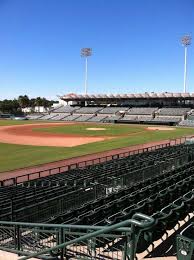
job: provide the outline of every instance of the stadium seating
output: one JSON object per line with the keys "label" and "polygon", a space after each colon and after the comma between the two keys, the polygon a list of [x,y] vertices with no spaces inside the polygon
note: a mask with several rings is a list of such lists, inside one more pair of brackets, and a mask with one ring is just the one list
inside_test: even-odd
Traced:
{"label": "stadium seating", "polygon": [[[152,184],[161,178],[167,181],[167,177],[172,176],[175,181],[174,173],[175,175],[186,166],[188,168],[192,166],[194,157],[194,145],[180,145],[180,146],[164,148],[160,150],[134,155],[128,157],[107,162],[87,167],[83,169],[75,169],[68,172],[58,174],[26,182],[16,187],[0,188],[0,219],[13,219],[17,221],[49,221],[60,214],[81,206],[85,203],[95,202],[101,206],[103,205],[102,200],[106,204],[118,198],[120,207],[127,207],[126,200],[120,199],[121,197],[141,189]],[[152,186],[149,192],[159,189]],[[109,210],[107,217],[112,215]],[[172,172],[172,167],[177,170]],[[164,173],[171,169],[170,173]],[[136,183],[141,182],[141,184]]]}
{"label": "stadium seating", "polygon": [[90,119],[91,119],[96,115],[92,114],[85,114],[87,115],[82,115],[74,120],[75,121],[81,122],[85,122],[89,120]]}
{"label": "stadium seating", "polygon": [[[133,107],[129,109],[128,107],[112,107],[108,106],[103,108],[104,107],[94,107],[86,106],[88,107],[70,106],[61,106],[54,109],[49,114],[43,115],[29,115],[28,117],[29,119],[52,120],[75,121],[79,122],[114,123],[138,123],[157,124],[176,125],[179,123],[180,126],[191,126],[193,125],[191,121],[194,117],[190,108],[163,108],[159,109],[156,107]],[[184,121],[183,118],[187,118],[190,121]]]}
{"label": "stadium seating", "polygon": [[138,116],[130,115],[123,115],[125,116],[121,118],[117,121],[119,122],[122,123],[138,123]]}
{"label": "stadium seating", "polygon": [[41,120],[48,120],[52,119],[57,116],[59,116],[57,114],[53,113],[49,114],[43,116],[38,119]]}
{"label": "stadium seating", "polygon": [[[132,155],[79,169],[73,169],[66,172],[28,181],[16,186],[0,187],[0,219],[3,220],[38,222],[44,222],[54,224],[70,224],[98,226],[107,226],[131,219],[135,213],[140,212],[153,217],[155,221],[149,229],[144,229],[140,234],[137,246],[137,253],[141,253],[170,230],[174,228],[177,223],[185,218],[187,214],[193,211],[194,201],[194,193],[193,189],[194,181],[194,144],[183,144]],[[125,239],[121,237],[118,244],[109,237],[103,237],[95,241],[95,248],[108,248],[114,250],[119,250],[120,246],[124,246]],[[8,243],[13,233],[9,231],[3,239],[3,243]],[[67,240],[73,239],[73,235],[69,233],[65,235]],[[186,237],[190,234],[183,233]]]}
{"label": "stadium seating", "polygon": [[51,118],[51,120],[55,120],[56,121],[64,119],[64,118],[69,116],[72,114],[66,113],[62,113],[58,114],[54,117]]}
{"label": "stadium seating", "polygon": [[177,245],[177,259],[180,260],[191,260],[193,259],[194,251],[194,223],[190,223],[192,224],[187,225],[187,227],[178,235],[176,239]]}
{"label": "stadium seating", "polygon": [[43,116],[42,114],[33,114],[25,116],[30,120],[37,120]]}
{"label": "stadium seating", "polygon": [[179,126],[194,127],[194,120],[183,120],[179,123]]}
{"label": "stadium seating", "polygon": [[103,122],[103,120],[106,120],[104,119],[108,117],[106,116],[100,115],[96,115],[98,116],[93,117],[88,120],[88,122]]}
{"label": "stadium seating", "polygon": [[158,116],[156,117],[152,120],[153,122],[158,124],[169,123],[177,123],[181,121],[181,117],[169,116]]}
{"label": "stadium seating", "polygon": [[159,109],[155,107],[134,107],[130,109],[126,112],[126,115],[151,115],[156,111]]}
{"label": "stadium seating", "polygon": [[164,116],[162,115],[173,116],[181,116],[186,115],[190,110],[191,112],[191,108],[161,108],[158,112],[159,115]]}
{"label": "stadium seating", "polygon": [[122,113],[128,110],[128,108],[126,107],[107,107],[105,108],[98,112],[98,113],[103,114],[115,114],[119,112],[123,112]]}
{"label": "stadium seating", "polygon": [[105,123],[114,123],[118,121],[118,120],[122,117],[118,115],[114,115],[106,117],[103,121]]}
{"label": "stadium seating", "polygon": [[102,107],[82,107],[78,109],[73,113],[80,114],[93,114],[98,113],[101,109],[102,111]]}
{"label": "stadium seating", "polygon": [[138,119],[136,119],[140,122],[152,122],[153,118],[152,116],[138,116]]}
{"label": "stadium seating", "polygon": [[75,115],[70,115],[62,119],[62,121],[74,121],[74,120],[79,118],[80,117],[82,116],[80,115],[73,114]]}
{"label": "stadium seating", "polygon": [[193,111],[190,113],[189,114],[187,117],[188,120],[194,120],[194,112]]}
{"label": "stadium seating", "polygon": [[77,106],[74,106],[76,107],[65,105],[67,106],[61,106],[53,110],[52,109],[52,113],[71,113],[75,111],[81,107]]}

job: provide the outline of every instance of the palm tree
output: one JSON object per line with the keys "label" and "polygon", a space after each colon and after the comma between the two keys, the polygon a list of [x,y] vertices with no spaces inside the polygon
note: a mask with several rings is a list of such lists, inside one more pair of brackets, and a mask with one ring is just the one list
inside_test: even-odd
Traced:
{"label": "palm tree", "polygon": [[40,111],[40,106],[44,105],[43,104],[42,99],[41,97],[37,97],[35,100],[35,104],[39,109],[39,113]]}
{"label": "palm tree", "polygon": [[28,96],[26,95],[22,96],[21,94],[18,98],[18,102],[21,108],[24,108],[29,106],[30,105],[30,101]]}

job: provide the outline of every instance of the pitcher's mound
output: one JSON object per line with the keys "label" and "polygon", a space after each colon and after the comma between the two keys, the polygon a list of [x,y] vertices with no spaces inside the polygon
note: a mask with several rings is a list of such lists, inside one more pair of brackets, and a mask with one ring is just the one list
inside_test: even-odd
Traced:
{"label": "pitcher's mound", "polygon": [[155,130],[166,131],[170,131],[175,130],[175,128],[169,127],[149,127],[146,129],[151,130]]}
{"label": "pitcher's mound", "polygon": [[86,130],[97,131],[106,130],[106,128],[86,128]]}

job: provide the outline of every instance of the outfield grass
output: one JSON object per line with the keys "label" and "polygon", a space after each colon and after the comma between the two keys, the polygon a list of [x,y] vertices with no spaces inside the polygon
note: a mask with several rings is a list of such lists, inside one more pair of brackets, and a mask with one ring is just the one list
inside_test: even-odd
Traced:
{"label": "outfield grass", "polygon": [[[67,134],[83,136],[118,136],[136,133],[139,133],[145,130],[146,127],[141,125],[132,125],[134,126],[128,125],[108,124],[103,124],[81,123],[82,124],[78,123],[79,124],[70,125],[54,126],[34,129],[33,131],[37,131],[44,132],[62,134]],[[96,131],[87,129],[90,128],[101,128],[105,130],[98,130]]]}
{"label": "outfield grass", "polygon": [[54,123],[51,121],[47,121],[41,120],[43,121],[39,120],[40,121],[36,120],[38,121],[26,120],[0,120],[0,126],[4,126],[17,125],[31,124],[40,123],[44,123],[42,124],[47,123]]}
{"label": "outfield grass", "polygon": [[[142,132],[128,136],[124,136],[111,139],[100,142],[93,143],[82,145],[75,147],[70,147],[66,148],[60,147],[42,147],[22,145],[6,144],[0,143],[0,171],[3,171],[41,164],[44,163],[78,156],[88,154],[105,151],[117,148],[125,147],[133,145],[173,138],[177,138],[186,135],[194,135],[194,129],[190,128],[177,128],[173,131],[145,131],[142,135]],[[9,123],[7,119],[5,123],[7,125],[19,124],[23,124],[25,122],[15,121],[10,122]],[[143,130],[147,126],[140,126],[134,125],[129,128],[137,128],[139,131],[139,128]],[[124,127],[121,125],[114,125],[116,130],[118,127]],[[105,127],[105,125],[98,125],[98,127]],[[25,123],[31,123],[31,121],[26,121]],[[0,121],[2,126],[4,124]],[[129,125],[125,127],[129,127]],[[109,125],[106,126],[109,127]]]}

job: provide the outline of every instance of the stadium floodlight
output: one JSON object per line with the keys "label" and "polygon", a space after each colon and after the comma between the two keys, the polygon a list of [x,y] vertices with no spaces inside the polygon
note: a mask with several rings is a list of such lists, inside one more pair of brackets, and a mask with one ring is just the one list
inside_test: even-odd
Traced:
{"label": "stadium floodlight", "polygon": [[192,39],[190,35],[186,35],[182,37],[181,41],[183,45],[185,50],[184,65],[184,93],[186,93],[187,77],[187,48],[191,43],[191,39]]}
{"label": "stadium floodlight", "polygon": [[85,59],[85,94],[87,94],[87,90],[88,86],[87,87],[88,81],[87,83],[88,79],[88,57],[92,55],[92,49],[90,48],[82,48],[81,51],[81,57],[84,57]]}

